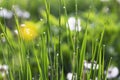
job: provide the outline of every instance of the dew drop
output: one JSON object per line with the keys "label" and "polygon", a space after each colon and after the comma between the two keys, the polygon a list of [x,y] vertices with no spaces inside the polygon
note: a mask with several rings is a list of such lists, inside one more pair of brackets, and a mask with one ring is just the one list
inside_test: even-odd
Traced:
{"label": "dew drop", "polygon": [[0,11],[1,10],[4,8],[0,7]]}
{"label": "dew drop", "polygon": [[77,53],[73,52],[74,55]]}
{"label": "dew drop", "polygon": [[0,37],[4,37],[4,33],[2,33],[1,32]]}
{"label": "dew drop", "polygon": [[43,21],[42,17],[41,19],[40,17],[40,21]]}
{"label": "dew drop", "polygon": [[35,80],[34,76],[32,79],[33,80]]}
{"label": "dew drop", "polygon": [[30,58],[28,54],[27,57],[28,60]]}
{"label": "dew drop", "polygon": [[2,37],[2,41],[3,43],[7,41],[6,40],[5,37]]}
{"label": "dew drop", "polygon": [[57,53],[57,58],[59,55],[59,53]]}
{"label": "dew drop", "polygon": [[77,49],[79,49],[79,46],[77,46]]}
{"label": "dew drop", "polygon": [[38,47],[41,45],[37,44],[35,45]]}
{"label": "dew drop", "polygon": [[103,44],[103,48],[104,47],[107,45]]}
{"label": "dew drop", "polygon": [[51,66],[48,66],[48,69],[51,69]]}
{"label": "dew drop", "polygon": [[67,7],[63,6],[64,9]]}
{"label": "dew drop", "polygon": [[98,38],[97,37],[96,42],[98,42]]}
{"label": "dew drop", "polygon": [[3,32],[2,34],[1,32],[0,37],[0,38],[3,43],[6,42],[6,39]]}
{"label": "dew drop", "polygon": [[43,32],[44,36],[46,33],[47,32]]}

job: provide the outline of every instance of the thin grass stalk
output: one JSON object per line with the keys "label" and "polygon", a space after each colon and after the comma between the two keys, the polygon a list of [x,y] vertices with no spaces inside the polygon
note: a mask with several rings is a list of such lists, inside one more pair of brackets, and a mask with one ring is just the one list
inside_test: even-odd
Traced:
{"label": "thin grass stalk", "polygon": [[105,59],[105,45],[103,45],[102,58],[102,69],[101,73],[102,75],[102,79],[104,79],[104,71],[105,61],[104,63]]}
{"label": "thin grass stalk", "polygon": [[37,65],[39,72],[39,76],[40,74],[39,80],[43,80],[42,70],[40,64],[39,59],[36,52],[34,50],[34,54]]}
{"label": "thin grass stalk", "polygon": [[30,65],[28,60],[27,62],[27,80],[32,80],[32,75]]}
{"label": "thin grass stalk", "polygon": [[44,72],[45,76],[45,79],[48,80],[48,68],[49,64],[48,55],[46,48],[47,50],[47,46],[45,45],[47,41],[46,40],[46,35],[44,35],[43,38],[43,43],[42,41],[43,45],[42,43],[43,49],[43,58],[44,70],[45,74]]}
{"label": "thin grass stalk", "polygon": [[98,80],[102,79],[102,73],[101,75],[102,71],[102,48],[100,49],[99,58],[99,62],[98,60],[99,64],[98,75]]}
{"label": "thin grass stalk", "polygon": [[107,80],[108,70],[109,66],[110,67],[112,59],[112,57],[111,57],[108,64],[105,77],[104,80]]}
{"label": "thin grass stalk", "polygon": [[10,72],[10,80],[14,80],[14,79],[11,69]]}
{"label": "thin grass stalk", "polygon": [[83,76],[82,78],[83,73],[82,75],[83,71],[84,62],[85,54],[86,47],[87,37],[87,30],[86,30],[83,40],[80,54],[79,64],[78,71],[79,71],[78,74],[78,79],[82,80]]}
{"label": "thin grass stalk", "polygon": [[[93,61],[94,62],[96,55],[97,49],[97,45],[98,47],[97,41],[94,41],[93,39],[92,44],[92,60],[91,61],[94,65]],[[91,67],[89,74],[87,74],[87,79],[89,80],[92,75],[93,74],[94,74],[92,70],[93,70]],[[92,66],[93,68],[93,65]]]}

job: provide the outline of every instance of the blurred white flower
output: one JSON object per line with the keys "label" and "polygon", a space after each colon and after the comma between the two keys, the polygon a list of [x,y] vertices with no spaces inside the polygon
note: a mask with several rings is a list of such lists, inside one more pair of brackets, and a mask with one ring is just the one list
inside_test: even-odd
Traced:
{"label": "blurred white flower", "polygon": [[110,79],[114,78],[118,76],[119,72],[118,68],[114,66],[115,67],[112,66],[108,68],[107,78]]}
{"label": "blurred white flower", "polygon": [[8,65],[3,65],[3,67],[2,65],[3,69],[7,71],[8,69]]}
{"label": "blurred white flower", "polygon": [[108,2],[110,0],[99,0],[102,2]]}
{"label": "blurred white flower", "polygon": [[0,8],[0,17],[2,17],[8,19],[12,18],[13,14],[13,12],[9,10],[8,10],[5,8]]}
{"label": "blurred white flower", "polygon": [[72,78],[73,74],[69,72],[67,75],[67,80],[72,80]]}
{"label": "blurred white flower", "polygon": [[21,10],[19,6],[15,5],[13,5],[13,9],[15,10],[15,13],[18,17],[28,19],[30,17],[30,13],[26,11]]}
{"label": "blurred white flower", "polygon": [[8,65],[0,65],[0,73],[2,76],[3,77],[7,76],[5,75],[8,74]]}
{"label": "blurred white flower", "polygon": [[84,65],[85,69],[92,69],[90,68],[94,69],[98,69],[99,67],[99,65],[94,62],[95,63],[89,63],[91,62],[84,61]]}
{"label": "blurred white flower", "polygon": [[120,4],[120,0],[116,0],[119,4]]}
{"label": "blurred white flower", "polygon": [[67,27],[69,27],[71,31],[76,30],[77,31],[81,31],[81,27],[80,24],[81,26],[80,19],[77,19],[77,21],[75,17],[70,17],[68,20]]}
{"label": "blurred white flower", "polygon": [[26,19],[28,19],[30,17],[30,13],[26,11],[25,12],[24,10],[23,15],[22,17]]}

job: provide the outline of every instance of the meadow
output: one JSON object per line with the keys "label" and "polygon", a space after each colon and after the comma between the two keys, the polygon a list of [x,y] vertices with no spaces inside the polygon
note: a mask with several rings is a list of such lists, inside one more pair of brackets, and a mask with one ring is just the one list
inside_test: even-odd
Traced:
{"label": "meadow", "polygon": [[119,35],[120,33],[120,15],[119,17],[120,12],[119,7],[120,9],[120,0],[19,0],[0,0],[0,80],[120,80],[119,70],[120,68],[120,47],[119,43],[120,39]]}

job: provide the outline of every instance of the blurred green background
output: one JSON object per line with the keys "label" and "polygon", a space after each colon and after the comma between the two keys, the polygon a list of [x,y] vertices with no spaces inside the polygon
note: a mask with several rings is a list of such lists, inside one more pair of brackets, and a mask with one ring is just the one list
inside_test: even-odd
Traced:
{"label": "blurred green background", "polygon": [[[81,29],[80,33],[81,35],[79,40],[82,40],[86,25],[87,22],[88,30],[88,35],[87,50],[88,58],[91,59],[91,55],[88,54],[91,54],[91,47],[92,41],[93,39],[97,40],[100,35],[101,31],[105,28],[105,31],[103,41],[103,46],[105,46],[105,60],[106,64],[110,57],[112,57],[112,64],[118,67],[120,71],[120,15],[119,17],[120,11],[120,0],[77,0],[77,15],[80,20],[80,25]],[[46,21],[45,7],[44,0],[0,0],[0,5],[1,9],[4,8],[5,8],[10,11],[14,12],[14,7],[16,7],[17,6],[20,10],[24,12],[27,11],[28,13],[28,18],[19,16],[19,22],[22,23],[25,21],[30,21],[36,23],[41,29],[40,28],[40,33],[43,33],[46,29],[46,25],[47,19]],[[70,17],[75,17],[76,15],[76,11],[75,0],[61,0],[61,11],[60,11],[62,25],[61,31],[62,31],[63,52],[67,53],[69,54],[71,50],[70,49],[66,44],[67,36],[65,31],[67,19],[68,21]],[[55,37],[59,34],[57,29],[59,28],[59,24],[58,26],[59,20],[59,4],[60,6],[59,0],[47,0],[50,5],[50,9],[51,17],[50,15],[51,29],[52,33]],[[12,30],[14,30],[15,23],[14,16],[13,17],[8,19],[1,16],[0,19],[3,24],[7,26]],[[79,45],[83,42],[79,41],[80,43]],[[54,41],[57,43],[57,40]],[[67,61],[66,64],[67,62],[69,66],[69,64]],[[0,59],[2,59],[1,57]]]}

